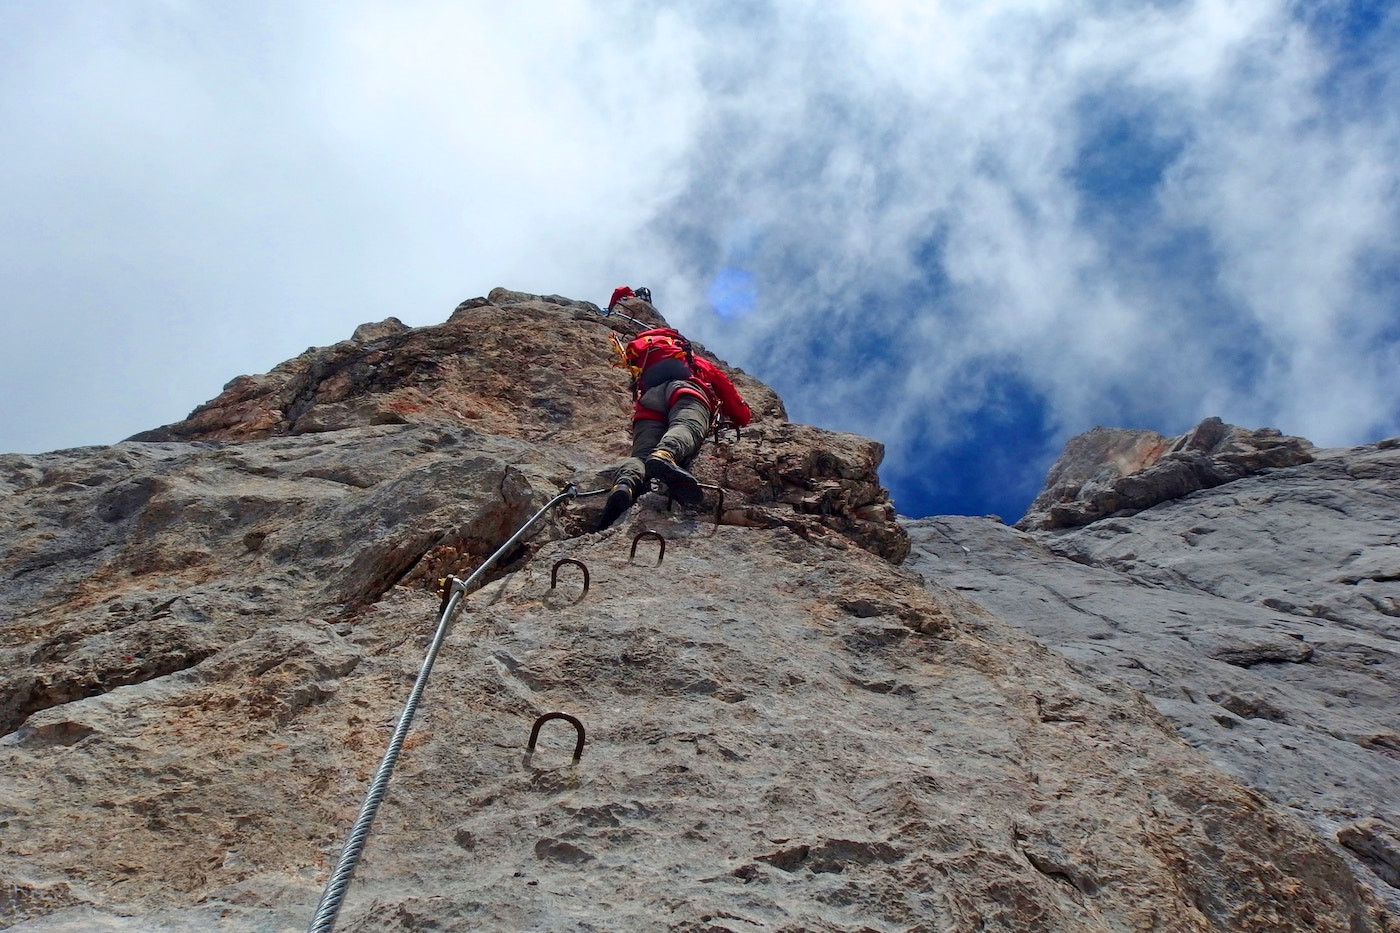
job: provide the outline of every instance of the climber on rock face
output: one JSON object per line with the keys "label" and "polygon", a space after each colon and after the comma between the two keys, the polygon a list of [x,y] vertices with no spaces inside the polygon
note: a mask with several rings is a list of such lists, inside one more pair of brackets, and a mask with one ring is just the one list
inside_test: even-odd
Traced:
{"label": "climber on rock face", "polygon": [[[693,356],[689,341],[672,328],[647,329],[625,344],[613,333],[612,340],[620,362],[630,373],[634,402],[632,455],[618,470],[600,521],[600,530],[608,527],[631,506],[650,480],[661,480],[676,499],[686,504],[697,504],[703,497],[696,480],[684,467],[698,450],[717,415],[742,428],[751,422],[750,408],[725,374],[709,361]],[[650,302],[650,291],[622,286],[614,291],[607,309],[611,312],[624,298]]]}

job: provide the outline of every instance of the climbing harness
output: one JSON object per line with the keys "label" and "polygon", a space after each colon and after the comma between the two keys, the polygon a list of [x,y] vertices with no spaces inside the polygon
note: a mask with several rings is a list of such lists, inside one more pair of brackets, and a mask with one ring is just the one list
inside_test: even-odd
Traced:
{"label": "climbing harness", "polygon": [[565,500],[600,494],[608,490],[580,493],[575,485],[569,485],[530,518],[465,580],[449,576],[450,590],[446,591],[435,633],[383,760],[372,780],[361,809],[308,928],[308,933],[330,933],[333,929],[352,876],[405,741],[432,669],[448,630],[450,620],[461,598],[501,556],[512,550],[541,517]]}
{"label": "climbing harness", "polygon": [[640,333],[624,346],[614,331],[610,336],[615,353],[619,354],[623,364],[635,382],[640,382],[643,376],[652,366],[668,360],[676,360],[685,365],[683,371],[675,364],[670,364],[672,373],[649,382],[641,389],[648,388],[663,381],[698,377],[692,343],[673,328],[651,328]]}

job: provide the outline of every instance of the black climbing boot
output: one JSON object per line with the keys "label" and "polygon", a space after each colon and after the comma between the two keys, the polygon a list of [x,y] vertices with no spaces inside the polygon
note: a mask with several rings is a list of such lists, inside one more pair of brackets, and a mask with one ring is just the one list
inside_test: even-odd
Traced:
{"label": "black climbing boot", "polygon": [[645,460],[646,474],[649,479],[658,479],[666,485],[671,496],[683,504],[694,505],[703,501],[703,494],[695,477],[677,464],[673,456],[666,450],[656,450]]}
{"label": "black climbing boot", "polygon": [[616,483],[608,497],[600,519],[598,530],[602,531],[611,526],[630,506],[634,502],[635,492],[632,486],[627,483]]}

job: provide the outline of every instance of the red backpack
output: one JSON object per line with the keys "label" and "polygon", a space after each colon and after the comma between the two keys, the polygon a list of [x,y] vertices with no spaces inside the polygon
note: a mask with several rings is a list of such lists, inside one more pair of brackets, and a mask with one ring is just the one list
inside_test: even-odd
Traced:
{"label": "red backpack", "polygon": [[[693,373],[695,367],[691,344],[683,335],[671,328],[656,328],[642,332],[620,349],[623,362],[635,381],[651,366],[665,359],[681,359]],[[620,345],[620,341],[614,336],[614,342]]]}
{"label": "red backpack", "polygon": [[[665,360],[677,359],[684,363],[690,378],[704,389],[703,399],[711,409],[741,427],[750,424],[751,414],[749,407],[727,376],[717,367],[705,360],[694,356],[690,343],[683,335],[671,328],[657,328],[643,332],[624,345],[615,332],[610,337],[621,364],[631,375],[634,399],[639,398],[642,388],[642,374],[650,367]],[[662,417],[639,404],[637,410],[637,417]],[[681,388],[680,393],[689,392],[700,396],[699,392]]]}

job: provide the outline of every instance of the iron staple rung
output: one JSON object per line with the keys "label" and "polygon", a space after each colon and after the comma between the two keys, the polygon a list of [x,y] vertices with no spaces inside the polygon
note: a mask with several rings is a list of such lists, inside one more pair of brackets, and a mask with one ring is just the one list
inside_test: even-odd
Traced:
{"label": "iron staple rung", "polygon": [[634,537],[629,557],[629,561],[635,559],[638,546],[640,541],[645,538],[651,538],[658,541],[660,548],[658,559],[659,566],[664,560],[666,545],[666,539],[659,532],[652,530],[645,530],[640,532]]}
{"label": "iron staple rung", "polygon": [[556,589],[559,571],[562,566],[567,565],[577,566],[583,572],[583,585],[582,592],[585,596],[589,592],[590,582],[589,569],[583,561],[575,558],[562,558],[554,564],[551,573],[551,589]]}
{"label": "iron staple rung", "polygon": [[585,743],[585,729],[582,723],[577,717],[561,712],[549,712],[537,718],[532,728],[527,746],[526,759],[534,753],[541,728],[546,722],[556,719],[565,720],[573,726],[577,734],[577,739],[572,760],[576,763],[580,761]]}

